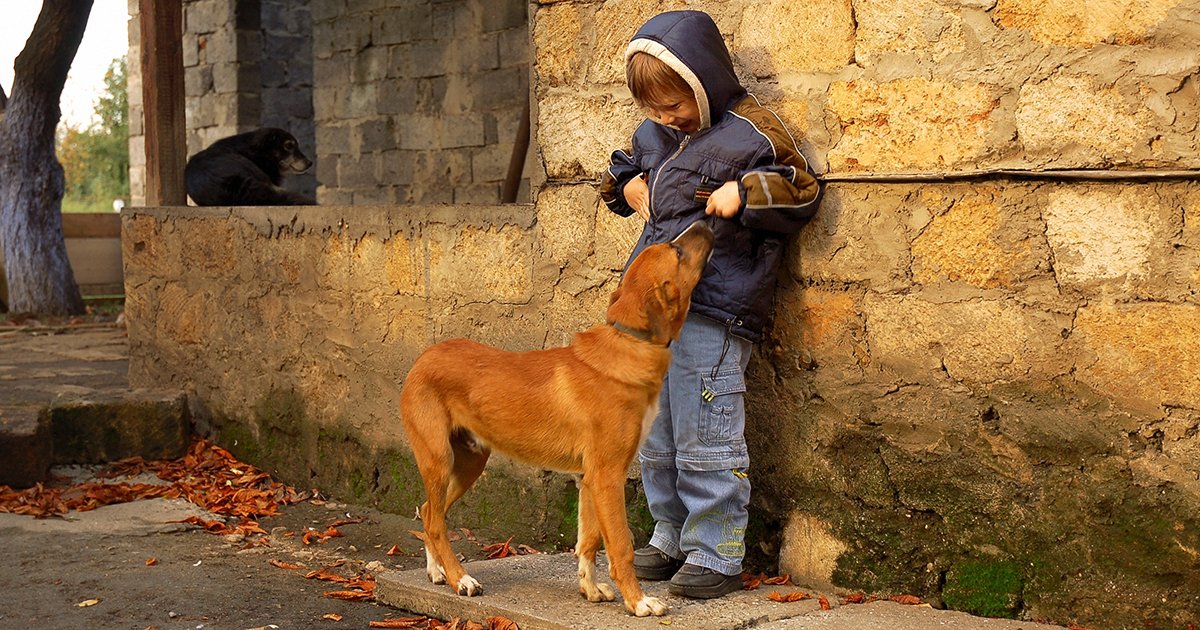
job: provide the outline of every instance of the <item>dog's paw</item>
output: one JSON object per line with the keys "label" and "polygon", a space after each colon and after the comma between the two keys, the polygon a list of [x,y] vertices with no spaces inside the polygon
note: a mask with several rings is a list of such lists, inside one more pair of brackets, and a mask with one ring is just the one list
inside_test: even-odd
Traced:
{"label": "dog's paw", "polygon": [[468,574],[464,574],[464,576],[459,580],[457,588],[457,593],[462,596],[466,596],[470,597],[482,594],[483,590],[482,585],[476,580]]}
{"label": "dog's paw", "polygon": [[601,602],[615,601],[615,592],[609,585],[596,582],[586,583],[581,579],[579,589],[580,593],[589,601],[594,603]]}
{"label": "dog's paw", "polygon": [[428,549],[426,549],[427,563],[427,574],[430,580],[434,584],[444,584],[447,582],[444,570],[432,555]]}
{"label": "dog's paw", "polygon": [[636,616],[640,617],[651,616],[661,616],[665,614],[670,607],[656,597],[644,596],[636,605],[633,611]]}

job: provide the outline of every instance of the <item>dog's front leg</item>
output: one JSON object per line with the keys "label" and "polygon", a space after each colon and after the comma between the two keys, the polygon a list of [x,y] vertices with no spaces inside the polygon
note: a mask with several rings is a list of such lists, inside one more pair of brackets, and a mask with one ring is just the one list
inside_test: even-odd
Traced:
{"label": "dog's front leg", "polygon": [[608,554],[610,574],[625,601],[626,608],[633,614],[640,617],[652,615],[657,616],[665,615],[669,607],[658,598],[646,596],[642,590],[634,572],[632,540],[625,513],[624,492],[624,467],[612,467],[616,472],[600,467],[585,473],[583,480],[584,491],[590,492],[592,503]]}
{"label": "dog's front leg", "polygon": [[601,531],[598,524],[590,492],[587,485],[577,482],[579,489],[578,532],[576,550],[578,561],[579,593],[592,602],[614,601],[615,594],[609,585],[595,582],[595,558],[601,542]]}

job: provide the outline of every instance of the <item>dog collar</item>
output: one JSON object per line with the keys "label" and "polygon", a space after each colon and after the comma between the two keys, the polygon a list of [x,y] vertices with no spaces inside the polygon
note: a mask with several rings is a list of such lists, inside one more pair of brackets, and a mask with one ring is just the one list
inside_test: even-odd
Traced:
{"label": "dog collar", "polygon": [[[652,336],[651,332],[646,330],[632,328],[618,322],[615,322],[610,325],[618,331],[644,341],[652,343],[656,343]],[[669,347],[670,343],[669,341],[665,346]]]}

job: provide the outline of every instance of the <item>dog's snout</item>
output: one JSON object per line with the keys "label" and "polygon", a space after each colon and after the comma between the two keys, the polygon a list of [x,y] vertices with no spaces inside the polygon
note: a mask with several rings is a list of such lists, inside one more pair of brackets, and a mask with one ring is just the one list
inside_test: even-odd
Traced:
{"label": "dog's snout", "polygon": [[671,242],[685,250],[701,252],[705,260],[710,256],[715,239],[714,233],[705,220],[701,220],[693,223]]}

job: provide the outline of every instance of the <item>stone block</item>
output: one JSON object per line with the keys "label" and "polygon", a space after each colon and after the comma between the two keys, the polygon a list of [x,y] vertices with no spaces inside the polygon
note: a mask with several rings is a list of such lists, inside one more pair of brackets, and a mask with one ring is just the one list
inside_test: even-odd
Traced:
{"label": "stone block", "polygon": [[399,124],[416,110],[418,99],[418,86],[416,81],[410,79],[392,78],[379,83],[379,96],[378,109],[381,114],[401,114]]}
{"label": "stone block", "polygon": [[563,267],[571,260],[581,261],[587,259],[591,253],[596,226],[598,194],[592,186],[553,186],[542,189],[537,202],[539,239],[546,257]]}
{"label": "stone block", "polygon": [[[912,243],[914,282],[926,284],[944,281],[961,282],[983,289],[1002,287],[1011,290],[1023,289],[1034,276],[1049,273],[1050,263],[1040,217],[1034,208],[1020,206],[1021,198],[1006,198],[999,189],[987,186],[960,187],[952,190],[953,206],[934,217]],[[920,191],[921,199],[929,199],[929,205],[943,203],[944,191]]]}
{"label": "stone block", "polygon": [[863,0],[855,3],[853,16],[857,26],[853,31],[854,61],[865,68],[877,64],[882,58],[894,53],[907,54],[919,59],[938,62],[953,54],[966,51],[966,31],[960,9],[953,10],[933,0],[910,0],[903,2],[884,0]]}
{"label": "stone block", "polygon": [[795,2],[791,0],[770,0],[758,3],[752,9],[744,11],[737,31],[736,46],[730,48],[740,66],[760,78],[777,76],[781,73],[804,72],[828,72],[840,70],[853,61],[855,42],[855,14],[850,0],[820,0],[804,2]]}
{"label": "stone block", "polygon": [[371,41],[377,45],[403,44],[428,38],[432,28],[432,7],[427,3],[410,3],[395,7],[371,17]]}
{"label": "stone block", "polygon": [[867,294],[862,307],[872,359],[906,381],[930,384],[946,379],[972,385],[982,385],[1017,381],[1043,382],[1070,373],[1074,366],[1069,354],[1064,351],[1064,337],[1071,329],[1070,316],[1022,307],[1014,302],[978,299],[969,299],[945,303],[928,301],[919,296],[900,296]]}
{"label": "stone block", "polygon": [[393,118],[387,117],[367,120],[355,124],[352,133],[351,146],[358,146],[360,152],[372,152],[396,148],[396,143],[392,125]]}
{"label": "stone block", "polygon": [[403,116],[397,123],[397,130],[396,135],[398,139],[397,146],[401,149],[423,151],[440,148],[442,135],[442,128],[443,120],[438,116],[429,116],[417,114]]}
{"label": "stone block", "polygon": [[658,13],[689,8],[683,0],[621,0],[616,2],[605,2],[594,15],[591,21],[595,26],[592,32],[590,44],[581,49],[589,52],[587,82],[623,85],[625,81],[624,53],[629,41],[641,25]]}
{"label": "stone block", "polygon": [[1062,3],[1051,0],[998,0],[993,11],[997,23],[1007,28],[1015,28],[1027,31],[1033,39],[1041,43],[1080,48],[1088,48],[1107,42],[1123,45],[1139,44],[1147,40],[1171,10],[1180,5],[1180,0],[1141,0],[1137,2],[1097,3]]}
{"label": "stone block", "polygon": [[500,202],[500,183],[483,181],[475,182],[455,187],[453,194],[453,204],[495,204]]}
{"label": "stone block", "polygon": [[380,159],[382,174],[381,178],[384,184],[391,186],[399,184],[410,184],[414,182],[415,163],[416,156],[414,151],[394,150],[381,152]]}
{"label": "stone block", "polygon": [[93,464],[114,461],[138,455],[146,459],[177,459],[186,453],[192,431],[186,396],[180,392],[137,391],[96,398],[63,398],[54,402],[48,410],[53,436],[55,464]]}
{"label": "stone block", "polygon": [[1152,261],[1157,252],[1170,249],[1166,239],[1171,227],[1170,217],[1175,210],[1158,205],[1156,198],[1137,188],[1096,186],[1098,187],[1060,188],[1050,192],[1045,211],[1046,237],[1054,254],[1056,276],[1063,284],[1076,287],[1094,287],[1101,285],[1119,288],[1147,282]]}
{"label": "stone block", "polygon": [[629,150],[633,130],[642,119],[631,99],[616,101],[606,96],[594,96],[575,93],[556,92],[538,97],[537,143],[541,147],[548,177],[554,179],[596,178],[608,166],[611,153],[617,149]]}
{"label": "stone block", "polygon": [[583,6],[572,3],[563,3],[538,7],[533,24],[533,41],[535,52],[535,68],[541,88],[556,87],[581,82],[580,72],[582,65],[585,42],[582,28]]}
{"label": "stone block", "polygon": [[843,135],[828,152],[829,167],[835,171],[880,171],[891,172],[915,169],[969,168],[995,148],[989,140],[995,123],[991,117],[998,104],[988,86],[978,83],[952,83],[921,78],[906,78],[882,83],[867,80],[839,81],[830,85],[828,110],[840,120]]}
{"label": "stone block", "polygon": [[441,149],[452,149],[466,147],[479,147],[484,145],[484,139],[483,120],[479,115],[471,114],[457,116],[449,116],[444,119],[441,136]]}
{"label": "stone block", "polygon": [[[356,52],[351,56],[350,75],[352,83],[377,83],[383,80],[389,73],[390,55],[388,48],[380,46],[371,46],[365,49]],[[346,73],[346,67],[342,66],[341,71]]]}
{"label": "stone block", "polygon": [[795,238],[797,246],[791,249],[785,261],[793,277],[824,281],[862,283],[874,290],[883,291],[897,290],[909,286],[911,254],[908,235],[915,230],[908,224],[911,220],[906,205],[909,189],[905,187],[880,187],[854,185],[828,189],[817,213]]}
{"label": "stone block", "polygon": [[502,182],[506,178],[509,164],[512,157],[513,143],[498,144],[493,142],[472,153],[471,158],[471,167],[473,179],[478,182]]}
{"label": "stone block", "polygon": [[515,227],[481,228],[469,226],[439,235],[429,240],[429,296],[442,300],[504,304],[524,304],[532,297],[532,279],[533,245],[528,234]]}
{"label": "stone block", "polygon": [[1099,303],[1079,308],[1071,340],[1081,350],[1077,355],[1077,376],[1083,382],[1134,410],[1156,414],[1164,407],[1200,408],[1200,304],[1143,303],[1127,304]]}
{"label": "stone block", "polygon": [[[594,195],[592,204],[595,214],[595,227],[593,266],[598,269],[623,272],[631,254],[645,226],[645,222],[636,213],[627,217],[622,217],[609,210],[600,199],[598,193],[593,186],[579,186],[582,190],[572,193],[572,198],[582,202],[587,202],[587,191]],[[539,196],[546,193],[549,188],[543,188]]]}
{"label": "stone block", "polygon": [[1018,132],[1029,159],[1054,163],[1058,168],[1098,166],[1130,161],[1147,150],[1152,132],[1152,113],[1141,104],[1112,88],[1100,87],[1089,77],[1073,76],[1058,76],[1036,83],[1030,82],[1021,87],[1015,115]]}
{"label": "stone block", "polygon": [[528,4],[527,0],[497,0],[483,5],[480,12],[480,25],[484,33],[491,33],[502,30],[523,28],[527,23],[526,9]]}
{"label": "stone block", "polygon": [[19,407],[9,404],[0,409],[0,461],[5,462],[0,468],[0,486],[9,486],[15,488],[25,488],[47,480],[53,460],[53,444],[49,417],[41,413],[38,406]]}
{"label": "stone block", "polygon": [[847,545],[830,532],[830,523],[820,518],[796,510],[788,515],[782,538],[779,556],[779,574],[791,575],[793,583],[820,590],[833,590],[833,575],[839,556],[848,549]]}

